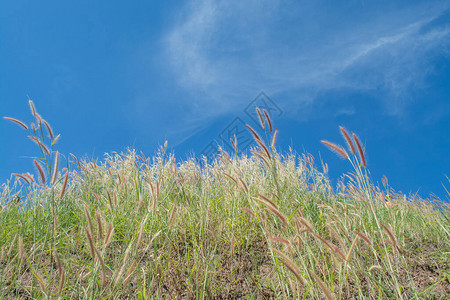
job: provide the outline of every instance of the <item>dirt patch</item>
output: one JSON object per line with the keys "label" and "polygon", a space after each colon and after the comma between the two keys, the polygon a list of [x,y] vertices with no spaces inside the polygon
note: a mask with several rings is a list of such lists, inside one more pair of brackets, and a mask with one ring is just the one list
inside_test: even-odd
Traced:
{"label": "dirt patch", "polygon": [[185,248],[185,244],[175,244],[171,257],[163,258],[167,265],[163,266],[157,266],[157,270],[162,272],[157,282],[154,283],[151,289],[154,293],[157,285],[161,288],[158,297],[176,299],[191,299],[203,291],[203,297],[209,299],[244,299],[249,296],[256,299],[274,299],[278,293],[270,288],[271,277],[276,276],[273,271],[273,262],[267,251],[267,245],[265,241],[260,240],[245,248],[240,249],[233,253],[228,253],[230,245],[223,245],[215,255],[216,259],[207,258],[202,262],[194,264],[186,261],[186,254],[189,250]]}
{"label": "dirt patch", "polygon": [[[412,247],[412,250],[407,258],[410,273],[413,279],[414,284],[419,291],[425,291],[423,294],[440,299],[447,299],[450,295],[450,281],[449,283],[450,265],[449,256],[450,251],[449,247],[445,245],[426,244],[420,246]],[[447,253],[447,257],[442,256],[443,253]]]}

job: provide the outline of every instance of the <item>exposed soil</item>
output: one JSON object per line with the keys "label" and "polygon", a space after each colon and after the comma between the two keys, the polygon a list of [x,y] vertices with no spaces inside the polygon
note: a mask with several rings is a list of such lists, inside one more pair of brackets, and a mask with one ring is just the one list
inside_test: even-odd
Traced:
{"label": "exposed soil", "polygon": [[[447,250],[444,250],[445,245],[437,246],[433,244],[426,244],[419,247],[412,247],[412,251],[407,258],[410,273],[413,279],[414,284],[419,291],[423,291],[428,288],[429,288],[429,293],[423,293],[434,299],[446,299],[450,298],[450,276],[446,274],[450,274],[450,250],[447,245]],[[438,256],[446,253],[447,257]],[[406,275],[402,279],[406,280]],[[429,287],[435,284],[430,289]]]}
{"label": "exposed soil", "polygon": [[[266,242],[261,239],[239,249],[232,253],[230,245],[223,244],[215,253],[205,250],[202,259],[196,262],[186,260],[187,247],[194,246],[181,241],[173,243],[171,251],[162,252],[169,253],[169,257],[162,257],[160,263],[156,264],[150,252],[141,262],[141,266],[148,266],[153,264],[152,270],[156,271],[159,276],[154,276],[155,280],[151,282],[152,274],[147,274],[147,297],[170,299],[192,299],[203,291],[203,298],[210,299],[278,299],[284,298],[281,292],[273,289],[272,284],[277,282],[277,275],[273,267],[273,261],[268,252]],[[402,287],[402,297],[407,300],[413,295],[413,291],[421,292],[426,291],[421,295],[425,299],[448,299],[450,295],[450,286],[449,277],[450,269],[449,256],[450,249],[446,250],[433,244],[428,244],[409,248],[404,254],[407,264],[407,268],[398,260],[395,264],[396,268],[400,271],[399,282]],[[25,268],[15,282],[5,281],[0,285],[7,290],[6,299],[28,299],[30,294],[29,288],[36,282],[29,268]],[[136,282],[130,280],[119,295],[121,299],[132,298],[136,296]],[[343,290],[345,297],[349,299],[356,299],[358,292],[353,284],[350,282]],[[51,287],[52,293],[56,291],[56,282]],[[207,272],[207,282],[199,278],[204,278]],[[376,276],[389,276],[389,274],[379,274]],[[411,277],[415,286],[409,282]],[[156,293],[159,285],[159,294]],[[396,297],[394,290],[392,296]],[[364,281],[362,287],[364,292]]]}

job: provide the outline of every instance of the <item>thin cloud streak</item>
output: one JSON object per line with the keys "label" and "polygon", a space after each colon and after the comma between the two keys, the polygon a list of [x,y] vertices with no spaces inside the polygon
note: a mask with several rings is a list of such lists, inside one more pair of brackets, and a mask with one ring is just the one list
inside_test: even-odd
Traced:
{"label": "thin cloud streak", "polygon": [[[281,4],[268,1],[249,2],[231,1],[226,3],[211,1],[191,1],[187,7],[185,15],[166,37],[167,57],[177,82],[197,99],[192,108],[193,122],[238,110],[261,89],[273,94],[300,90],[302,102],[312,101],[319,91],[331,89],[348,88],[359,90],[381,89],[384,97],[389,99],[391,113],[400,113],[400,108],[395,106],[406,101],[408,90],[419,85],[425,75],[421,69],[427,69],[429,52],[445,50],[450,41],[448,24],[422,31],[448,8],[437,4],[429,6],[429,2],[406,9],[399,9],[384,17],[368,15],[365,25],[355,30],[360,20],[350,20],[348,24],[334,28],[325,15],[317,18],[311,13],[321,8],[298,5],[292,9],[302,15],[289,15]],[[282,36],[278,36],[282,26],[286,27]],[[345,10],[340,12],[342,18],[346,17]],[[315,23],[325,29],[314,28]]]}

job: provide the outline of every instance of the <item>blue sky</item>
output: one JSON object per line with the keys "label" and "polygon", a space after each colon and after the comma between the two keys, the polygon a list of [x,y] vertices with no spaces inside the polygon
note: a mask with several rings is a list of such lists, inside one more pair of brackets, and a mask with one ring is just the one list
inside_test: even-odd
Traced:
{"label": "blue sky", "polygon": [[[350,171],[350,166],[330,152],[320,142],[321,138],[341,143],[338,126],[342,125],[358,134],[365,145],[370,170],[375,182],[385,173],[394,189],[426,196],[431,192],[445,199],[442,185],[450,171],[450,26],[450,2],[443,1],[238,1],[225,1],[26,1],[3,1],[0,5],[0,115],[17,118],[28,123],[32,120],[27,104],[28,95],[35,103],[38,111],[61,137],[56,149],[65,154],[102,159],[104,152],[123,151],[130,146],[151,156],[167,138],[170,147],[180,159],[200,153],[231,124],[247,123],[257,126],[245,111],[262,92],[280,109],[272,111],[275,125],[279,130],[279,150],[288,151],[289,145],[299,153],[306,151],[329,164],[331,178],[337,179],[343,172]],[[26,136],[26,131],[5,120],[0,121],[0,178],[3,183],[14,172],[34,172],[32,160],[24,157],[38,155],[36,147]]]}

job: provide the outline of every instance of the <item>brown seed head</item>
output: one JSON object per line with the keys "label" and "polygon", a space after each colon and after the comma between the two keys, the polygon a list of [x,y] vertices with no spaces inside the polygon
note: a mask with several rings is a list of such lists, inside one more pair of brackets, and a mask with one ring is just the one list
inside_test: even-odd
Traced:
{"label": "brown seed head", "polygon": [[103,239],[103,235],[102,222],[100,216],[97,211],[96,216],[96,217],[98,228],[98,237],[99,239]]}
{"label": "brown seed head", "polygon": [[32,175],[28,173],[23,173],[22,175],[28,178],[30,182],[34,182],[34,179]]}
{"label": "brown seed head", "polygon": [[392,232],[387,226],[382,223],[381,222],[381,226],[385,229],[391,240],[390,242],[391,242],[390,244],[395,247],[396,245],[396,240]]}
{"label": "brown seed head", "polygon": [[26,125],[22,122],[14,118],[7,117],[3,117],[3,118],[14,122],[18,124],[23,127],[23,128],[28,130],[28,126]]}
{"label": "brown seed head", "polygon": [[358,137],[357,137],[355,133],[352,133],[353,137],[354,140],[357,146],[359,155],[361,160],[361,164],[364,168],[365,167],[367,166],[366,161],[365,155]]}
{"label": "brown seed head", "polygon": [[11,174],[17,177],[21,178],[27,182],[27,184],[30,184],[31,182],[28,177],[24,176],[23,174],[13,173]]}
{"label": "brown seed head", "polygon": [[50,126],[46,120],[43,120],[44,123],[46,127],[50,137],[50,139],[54,140],[53,139],[53,132]]}
{"label": "brown seed head", "polygon": [[347,153],[342,147],[325,140],[320,141],[327,146],[334,152],[339,156],[345,159],[348,159],[349,157]]}
{"label": "brown seed head", "polygon": [[95,257],[95,249],[94,251],[95,247],[93,241],[92,234],[89,230],[88,227],[84,226],[87,238],[88,238],[88,240],[90,247],[91,254],[94,259]]}
{"label": "brown seed head", "polygon": [[263,140],[256,140],[256,141],[259,145],[261,149],[262,150],[263,150],[269,160],[271,159],[271,156],[269,151],[265,144],[261,141]]}
{"label": "brown seed head", "polygon": [[255,140],[261,140],[261,139],[254,129],[253,129],[250,125],[246,124],[246,127],[249,129],[253,136]]}
{"label": "brown seed head", "polygon": [[68,177],[69,173],[68,170],[67,170],[65,175],[63,185],[60,196],[60,199],[62,199],[62,196],[63,198],[67,185],[68,181]]}
{"label": "brown seed head", "polygon": [[238,183],[236,179],[227,173],[225,172],[223,172],[223,174],[235,182],[236,185],[238,185]]}
{"label": "brown seed head", "polygon": [[368,238],[368,237],[363,234],[356,231],[354,231],[352,232],[356,234],[367,243],[370,245],[372,244]]}
{"label": "brown seed head", "polygon": [[58,292],[59,296],[62,292],[62,290],[64,286],[65,275],[65,271],[66,270],[62,269],[60,277],[60,280],[58,290]]}
{"label": "brown seed head", "polygon": [[108,229],[105,239],[105,248],[109,245],[112,239],[114,231],[114,227],[113,229],[112,224],[108,224]]}
{"label": "brown seed head", "polygon": [[260,121],[261,127],[262,125],[263,130],[265,130],[265,125],[261,115],[261,113],[258,107],[256,107],[256,111],[258,115]]}
{"label": "brown seed head", "polygon": [[310,273],[315,280],[318,284],[320,288],[324,294],[326,296],[327,300],[331,300],[335,299],[334,295],[332,293],[329,289],[316,273],[312,271],[310,271]]}
{"label": "brown seed head", "polygon": [[355,148],[351,139],[348,133],[344,127],[340,126],[339,127],[341,132],[343,136],[346,141],[348,147],[352,154],[354,154],[356,153]]}
{"label": "brown seed head", "polygon": [[33,160],[33,161],[39,172],[41,179],[41,181],[44,185],[46,181],[45,178],[45,174],[39,162],[35,160]]}
{"label": "brown seed head", "polygon": [[273,213],[278,216],[285,226],[288,226],[287,220],[286,218],[280,211],[269,205],[265,207],[267,208],[267,209]]}
{"label": "brown seed head", "polygon": [[300,282],[303,284],[305,284],[304,280],[303,279],[300,274],[301,274],[301,271],[300,270],[294,262],[286,255],[282,252],[274,248],[272,250],[281,258],[280,260],[295,276],[298,280]]}
{"label": "brown seed head", "polygon": [[248,193],[248,189],[247,186],[243,180],[239,177],[240,178],[238,178],[242,185],[245,191]]}
{"label": "brown seed head", "polygon": [[235,133],[234,136],[234,141],[231,137],[230,140],[232,144],[233,148],[235,151],[236,152],[238,151],[237,146],[237,138]]}
{"label": "brown seed head", "polygon": [[91,234],[91,238],[93,234],[93,227],[92,222],[89,211],[88,210],[86,203],[82,203],[84,204],[84,210],[88,224],[89,227],[88,227]]}
{"label": "brown seed head", "polygon": [[[278,207],[276,203],[274,201],[263,195],[258,193],[257,195],[264,200],[274,207],[276,209],[278,209]],[[258,198],[257,200],[259,200]]]}
{"label": "brown seed head", "polygon": [[50,155],[50,151],[49,150],[40,140],[33,136],[28,136],[28,138],[29,138],[33,141],[43,150],[48,154],[46,155]]}
{"label": "brown seed head", "polygon": [[55,154],[55,159],[54,166],[52,172],[51,184],[53,185],[55,182],[59,164],[59,153],[57,150]]}
{"label": "brown seed head", "polygon": [[252,211],[247,208],[243,207],[239,208],[244,211],[253,217],[255,217],[255,215]]}
{"label": "brown seed head", "polygon": [[270,132],[272,132],[273,131],[272,124],[271,120],[266,110],[264,109],[263,108],[263,112],[265,116],[268,123]]}
{"label": "brown seed head", "polygon": [[334,245],[329,242],[322,237],[314,233],[311,233],[312,235],[318,239],[324,244],[331,250],[336,253],[344,260],[346,259],[345,255]]}
{"label": "brown seed head", "polygon": [[125,279],[123,283],[125,285],[126,285],[131,277],[132,276],[130,276],[132,272],[134,269],[136,262],[136,258],[132,263],[127,272],[126,271]]}
{"label": "brown seed head", "polygon": [[37,279],[40,286],[42,292],[45,292],[46,288],[43,280],[41,275],[36,271],[34,274],[36,278]]}

